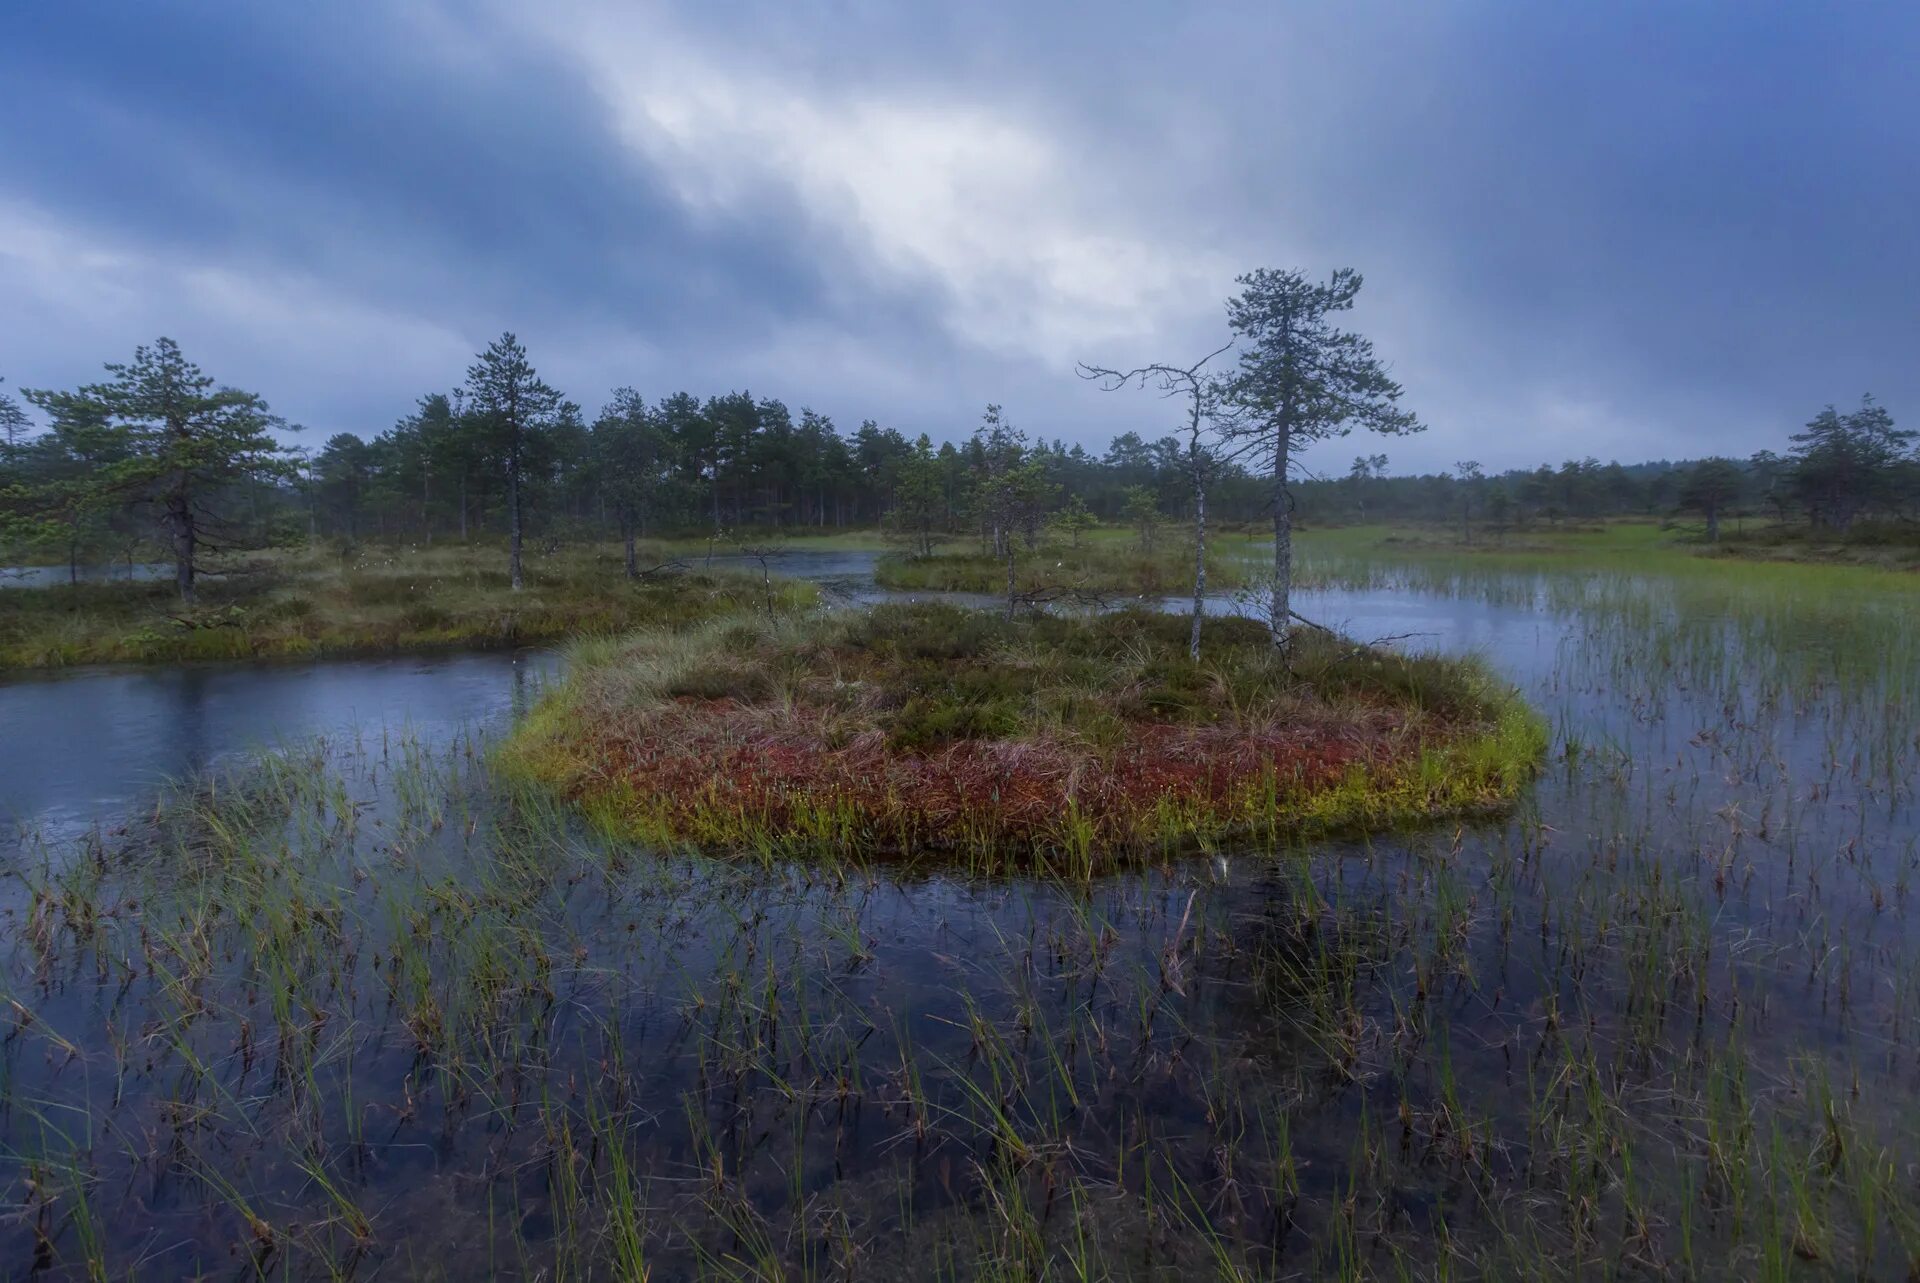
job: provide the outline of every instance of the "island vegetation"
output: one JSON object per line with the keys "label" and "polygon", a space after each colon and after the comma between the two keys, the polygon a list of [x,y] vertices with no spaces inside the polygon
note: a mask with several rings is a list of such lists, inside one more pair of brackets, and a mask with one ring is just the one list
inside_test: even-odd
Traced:
{"label": "island vegetation", "polygon": [[1187,652],[1187,621],[1153,610],[1004,619],[998,613],[923,602],[807,617],[733,617],[686,630],[656,629],[575,648],[570,678],[519,730],[506,752],[514,767],[572,797],[615,833],[660,844],[914,860],[962,857],[992,867],[1011,857],[1085,874],[1141,852],[1163,852],[1234,837],[1273,837],[1392,825],[1494,809],[1511,802],[1539,759],[1545,731],[1511,691],[1471,660],[1409,657],[1314,633],[1283,656],[1254,620],[1217,621],[1197,662]]}

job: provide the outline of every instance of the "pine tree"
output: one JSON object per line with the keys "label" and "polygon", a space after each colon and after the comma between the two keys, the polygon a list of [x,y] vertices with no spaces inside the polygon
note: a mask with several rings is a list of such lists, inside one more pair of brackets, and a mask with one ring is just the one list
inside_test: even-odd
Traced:
{"label": "pine tree", "polygon": [[560,395],[538,377],[523,347],[512,332],[505,332],[485,350],[468,370],[466,392],[471,410],[479,416],[489,437],[497,444],[506,484],[509,530],[509,567],[511,588],[519,592],[524,586],[522,559],[524,531],[522,484],[529,453],[537,446],[540,435],[550,429],[562,405]]}
{"label": "pine tree", "polygon": [[287,427],[256,394],[219,386],[185,358],[175,341],[162,337],[151,347],[137,347],[132,362],[105,366],[112,379],[71,392],[31,391],[28,398],[59,422],[88,425],[111,440],[101,451],[117,458],[57,493],[62,504],[102,511],[118,507],[149,511],[156,515],[175,564],[175,581],[183,600],[192,602],[203,555],[243,545],[259,534],[231,518],[225,508],[243,484],[292,475],[290,453],[274,438],[273,429]]}
{"label": "pine tree", "polygon": [[1721,514],[1737,500],[1744,489],[1744,477],[1739,465],[1728,459],[1715,457],[1700,461],[1688,472],[1680,490],[1679,499],[1681,508],[1701,513],[1705,520],[1708,541],[1718,543]]}
{"label": "pine tree", "polygon": [[1293,618],[1291,604],[1293,497],[1288,481],[1301,447],[1360,428],[1387,435],[1421,430],[1416,416],[1396,408],[1403,391],[1374,356],[1371,341],[1333,326],[1332,315],[1352,308],[1363,278],[1351,269],[1337,269],[1325,283],[1310,282],[1300,271],[1261,269],[1237,279],[1243,291],[1227,302],[1229,325],[1240,342],[1238,369],[1224,380],[1220,393],[1235,411],[1222,427],[1234,455],[1258,458],[1267,470],[1275,546],[1269,625],[1276,646],[1290,639]]}

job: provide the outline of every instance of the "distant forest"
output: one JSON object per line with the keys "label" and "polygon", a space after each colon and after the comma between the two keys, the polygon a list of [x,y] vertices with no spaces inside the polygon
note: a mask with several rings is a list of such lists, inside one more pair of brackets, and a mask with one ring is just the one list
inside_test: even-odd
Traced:
{"label": "distant forest", "polygon": [[[277,430],[288,428],[257,395],[218,386],[165,340],[108,369],[109,381],[72,391],[27,390],[43,427],[0,387],[0,527],[10,554],[83,564],[131,557],[189,534],[202,552],[310,538],[425,541],[499,534],[562,540],[777,528],[797,532],[887,525],[918,536],[973,533],[983,524],[982,485],[1014,456],[1035,479],[1042,513],[1128,522],[1181,519],[1192,505],[1188,443],[1123,432],[1101,452],[1021,433],[996,406],[966,438],[939,443],[867,420],[848,430],[813,410],[745,391],[649,398],[621,388],[590,416],[544,383],[510,334],[484,353],[459,389],[425,395],[389,429],[368,438],[342,432],[311,448],[286,448]],[[1612,517],[1698,517],[1714,535],[1724,517],[1743,515],[1846,531],[1862,520],[1920,520],[1920,455],[1886,410],[1868,398],[1852,411],[1822,410],[1797,434],[1747,458],[1621,464],[1589,458],[1490,475],[1470,460],[1437,474],[1392,476],[1386,455],[1362,455],[1340,476],[1300,475],[1290,489],[1302,523],[1443,522],[1490,532]],[[1209,502],[1215,521],[1252,524],[1272,513],[1270,480],[1223,456],[1210,461]]]}

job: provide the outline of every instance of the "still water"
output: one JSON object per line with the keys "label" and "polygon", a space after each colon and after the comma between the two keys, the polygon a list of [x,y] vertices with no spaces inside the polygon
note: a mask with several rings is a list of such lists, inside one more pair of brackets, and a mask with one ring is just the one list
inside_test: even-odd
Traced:
{"label": "still water", "polygon": [[72,568],[64,566],[0,566],[0,588],[43,588],[78,582],[83,584],[118,582],[141,582],[171,578],[175,568],[169,563],[136,563],[111,565],[85,565]]}
{"label": "still water", "polygon": [[441,743],[465,727],[500,723],[524,709],[559,665],[552,652],[522,651],[411,656],[271,664],[100,667],[0,679],[0,819],[9,829],[33,828],[48,836],[68,835],[96,821],[109,821],[152,795],[161,783],[320,736],[374,739],[403,732]]}

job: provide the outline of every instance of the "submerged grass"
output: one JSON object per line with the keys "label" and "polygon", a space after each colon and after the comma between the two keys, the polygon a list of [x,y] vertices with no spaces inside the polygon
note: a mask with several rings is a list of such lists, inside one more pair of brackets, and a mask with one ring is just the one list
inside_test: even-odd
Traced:
{"label": "submerged grass", "polygon": [[1544,728],[1513,693],[1471,660],[1395,654],[1312,633],[1282,656],[1254,622],[1229,618],[1210,625],[1200,661],[1187,657],[1185,621],[1149,610],[1017,620],[938,603],[796,619],[726,619],[680,632],[651,632],[576,648],[569,680],[519,728],[504,756],[510,768],[566,793],[611,830],[648,841],[791,853],[822,850],[997,861],[1012,856],[1088,872],[1128,855],[1251,834],[1328,833],[1489,810],[1513,801],[1544,748]]}
{"label": "submerged grass", "polygon": [[[767,586],[741,570],[705,569],[698,562],[636,582],[625,579],[618,549],[577,549],[527,557],[525,590],[510,591],[503,552],[462,546],[394,551],[365,549],[339,555],[317,552],[271,554],[226,575],[203,579],[195,606],[183,608],[169,582],[95,583],[0,590],[0,668],[57,667],[87,663],[299,658],[433,649],[518,646],[646,626],[684,623],[743,608],[792,608],[815,599],[812,587],[785,579]],[[648,549],[647,566],[672,560],[668,549]]]}

